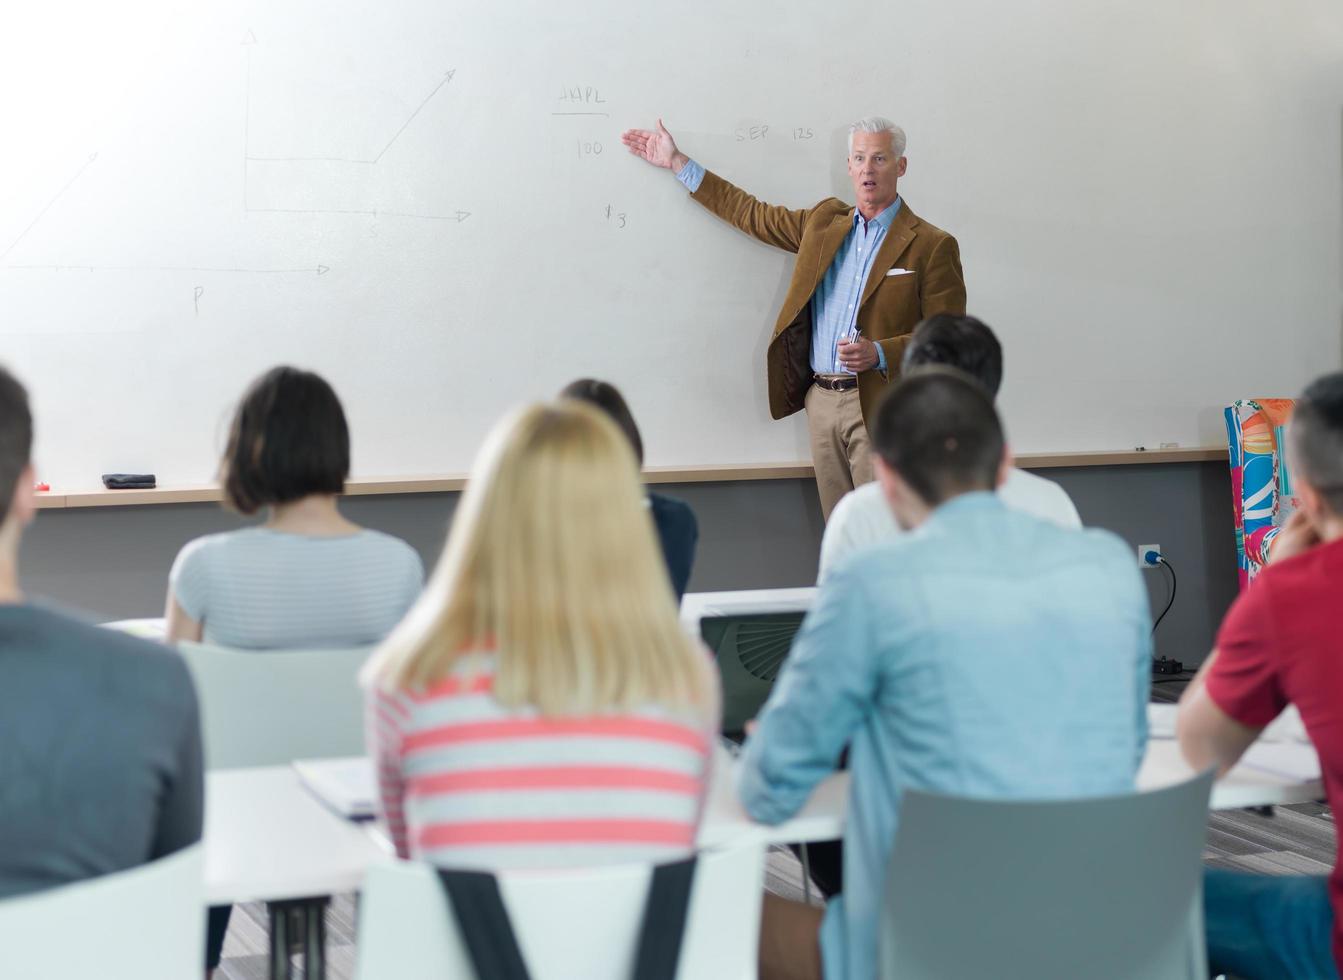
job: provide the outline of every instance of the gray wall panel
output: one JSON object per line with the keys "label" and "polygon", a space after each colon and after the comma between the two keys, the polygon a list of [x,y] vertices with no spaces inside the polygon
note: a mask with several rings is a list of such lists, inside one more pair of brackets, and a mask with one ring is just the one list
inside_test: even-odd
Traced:
{"label": "gray wall panel", "polygon": [[[1158,636],[1158,652],[1192,662],[1202,658],[1237,587],[1227,465],[1208,463],[1042,470],[1069,490],[1087,524],[1110,528],[1132,544],[1158,542],[1179,573],[1180,593]],[[180,546],[195,536],[242,526],[243,520],[212,504],[186,504],[43,511],[26,538],[22,559],[23,584],[29,593],[104,618],[161,615],[168,570]],[[814,484],[809,479],[668,485],[658,489],[688,501],[698,514],[701,530],[700,549],[690,588],[697,591],[796,586],[814,582],[822,527]],[[418,549],[430,568],[439,555],[458,494],[411,494],[349,498],[342,506],[352,520],[403,537]],[[1161,572],[1144,572],[1155,611],[1164,603],[1166,585]]]}

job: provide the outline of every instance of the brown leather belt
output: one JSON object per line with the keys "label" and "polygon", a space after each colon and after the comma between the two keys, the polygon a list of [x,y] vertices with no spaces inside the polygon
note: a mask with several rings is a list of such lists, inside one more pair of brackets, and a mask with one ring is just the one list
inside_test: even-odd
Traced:
{"label": "brown leather belt", "polygon": [[833,391],[847,391],[855,389],[858,383],[855,375],[844,375],[840,376],[815,374],[813,378],[814,384],[823,389]]}

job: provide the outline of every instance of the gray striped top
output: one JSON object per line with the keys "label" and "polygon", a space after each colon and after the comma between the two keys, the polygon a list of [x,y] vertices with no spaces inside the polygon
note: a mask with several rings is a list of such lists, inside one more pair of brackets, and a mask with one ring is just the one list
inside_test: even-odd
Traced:
{"label": "gray striped top", "polygon": [[170,591],[185,613],[203,625],[203,642],[230,647],[252,649],[344,648],[376,644],[388,634],[419,596],[425,574],[418,554],[402,539],[366,528],[350,535],[324,537],[301,535],[259,527],[201,537],[187,544],[178,555],[170,574]]}

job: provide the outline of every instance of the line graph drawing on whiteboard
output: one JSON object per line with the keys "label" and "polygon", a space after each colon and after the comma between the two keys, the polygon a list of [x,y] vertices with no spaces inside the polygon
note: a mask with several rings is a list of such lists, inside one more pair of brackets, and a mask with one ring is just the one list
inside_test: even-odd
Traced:
{"label": "line graph drawing on whiteboard", "polygon": [[325,165],[336,164],[367,168],[379,166],[383,159],[426,107],[451,83],[456,74],[457,68],[448,69],[374,155],[367,156],[328,154],[299,155],[254,153],[252,147],[253,52],[258,46],[257,36],[249,28],[241,43],[245,50],[244,113],[242,166],[243,174],[243,209],[246,214],[352,215],[376,218],[391,217],[461,223],[472,214],[465,209],[454,209],[448,213],[429,213],[367,206],[325,207],[298,206],[299,202],[283,202],[279,205],[254,206],[254,183],[258,179],[255,173],[258,166],[273,165]]}
{"label": "line graph drawing on whiteboard", "polygon": [[98,158],[98,152],[93,152],[74,174],[37,214],[29,224],[10,243],[0,255],[0,260],[6,258],[9,254],[38,224],[47,213],[83,175]]}
{"label": "line graph drawing on whiteboard", "polygon": [[183,265],[115,264],[57,262],[35,263],[4,261],[98,159],[99,153],[93,152],[56,193],[46,203],[0,254],[0,271],[23,272],[112,272],[116,273],[183,272],[240,274],[304,274],[322,276],[329,272],[329,266],[322,264],[300,267],[191,266]]}

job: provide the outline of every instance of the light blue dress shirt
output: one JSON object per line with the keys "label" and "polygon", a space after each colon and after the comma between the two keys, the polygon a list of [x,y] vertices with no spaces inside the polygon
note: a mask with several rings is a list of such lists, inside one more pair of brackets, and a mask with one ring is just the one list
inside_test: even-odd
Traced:
{"label": "light blue dress shirt", "polygon": [[[854,374],[840,365],[836,348],[841,339],[848,340],[854,336],[861,295],[876,254],[902,204],[898,196],[894,203],[868,222],[855,207],[850,230],[812,298],[812,317],[811,368],[817,374]],[[692,194],[700,188],[706,170],[694,160],[689,160],[675,176]],[[887,368],[884,350],[877,344],[878,370],[885,372]]]}
{"label": "light blue dress shirt", "polygon": [[983,798],[1063,798],[1130,792],[1145,748],[1151,657],[1148,599],[1132,551],[1110,532],[1067,530],[1005,508],[993,493],[964,494],[940,506],[916,532],[855,553],[837,565],[823,584],[743,755],[739,793],[753,818],[772,825],[792,817],[849,745],[850,785],[844,856],[844,891],[828,905],[820,937],[826,980],[873,980],[885,877],[896,832],[901,795],[906,787]]}

